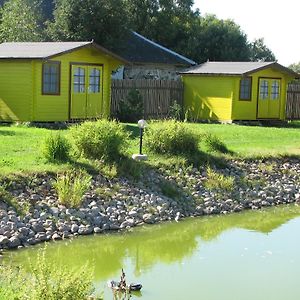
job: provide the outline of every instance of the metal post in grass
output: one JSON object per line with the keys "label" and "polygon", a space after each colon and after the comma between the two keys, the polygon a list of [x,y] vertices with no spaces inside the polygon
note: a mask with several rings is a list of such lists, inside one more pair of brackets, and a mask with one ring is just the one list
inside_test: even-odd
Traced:
{"label": "metal post in grass", "polygon": [[138,126],[140,130],[140,145],[139,154],[133,154],[132,158],[135,160],[147,160],[147,155],[143,154],[142,148],[143,144],[143,136],[144,130],[147,126],[147,122],[143,119],[142,119],[138,121]]}

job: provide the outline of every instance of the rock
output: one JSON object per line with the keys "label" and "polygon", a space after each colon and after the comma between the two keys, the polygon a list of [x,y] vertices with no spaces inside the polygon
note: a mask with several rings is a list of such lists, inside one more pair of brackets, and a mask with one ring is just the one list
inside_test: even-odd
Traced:
{"label": "rock", "polygon": [[9,240],[6,236],[0,235],[0,247],[6,246],[9,242]]}
{"label": "rock", "polygon": [[150,214],[151,213],[148,213],[144,214],[142,218],[145,223],[150,224],[154,223],[155,219],[154,215]]}
{"label": "rock", "polygon": [[93,231],[94,231],[94,233],[98,234],[103,232],[103,230],[99,227],[95,227]]}
{"label": "rock", "polygon": [[8,243],[8,247],[11,248],[16,248],[21,245],[21,243],[20,239],[14,236],[10,238]]}
{"label": "rock", "polygon": [[71,233],[77,233],[79,229],[79,226],[76,224],[72,224],[71,229]]}
{"label": "rock", "polygon": [[59,213],[59,209],[56,207],[51,207],[50,210],[50,212],[53,216],[58,217]]}
{"label": "rock", "polygon": [[111,224],[110,226],[110,230],[119,230],[120,228],[121,227],[117,224]]}
{"label": "rock", "polygon": [[175,217],[175,221],[178,222],[180,218],[180,212],[177,212]]}
{"label": "rock", "polygon": [[135,223],[134,219],[127,219],[127,220],[123,222],[120,226],[121,230],[123,228],[132,227],[136,224]]}
{"label": "rock", "polygon": [[33,223],[31,227],[34,232],[36,233],[41,232],[45,232],[45,231],[44,227],[42,223]]}
{"label": "rock", "polygon": [[51,238],[52,238],[52,240],[56,241],[57,240],[61,240],[62,238],[58,233],[54,233]]}
{"label": "rock", "polygon": [[87,235],[92,233],[93,231],[93,227],[89,225],[85,226],[84,225],[80,225],[78,230],[78,234],[83,235]]}

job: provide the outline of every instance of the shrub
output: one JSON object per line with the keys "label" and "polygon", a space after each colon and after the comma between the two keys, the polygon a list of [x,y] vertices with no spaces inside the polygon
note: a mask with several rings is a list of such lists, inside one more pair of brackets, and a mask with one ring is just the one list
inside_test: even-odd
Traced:
{"label": "shrub", "polygon": [[48,161],[53,162],[65,162],[69,160],[70,144],[66,138],[59,133],[55,133],[57,134],[51,134],[45,139],[42,147],[42,151],[44,156]]}
{"label": "shrub", "polygon": [[179,105],[175,99],[174,104],[170,106],[170,110],[169,115],[172,119],[179,121],[182,119],[182,106],[180,104]]}
{"label": "shrub", "polygon": [[78,126],[71,128],[71,134],[73,138],[75,146],[81,155],[87,158],[92,159],[101,159],[104,161],[111,162],[116,161],[123,155],[128,144],[129,137],[129,133],[125,131],[124,126],[114,121],[103,120],[99,120],[95,122],[88,121]]}
{"label": "shrub", "polygon": [[57,176],[57,180],[54,184],[54,186],[58,195],[59,202],[63,205],[70,207],[79,207],[82,202],[82,198],[84,194],[89,188],[91,184],[91,176],[86,173],[85,171],[81,170],[76,172],[75,170],[70,170],[62,174]]}
{"label": "shrub", "polygon": [[35,267],[31,266],[30,274],[29,276],[28,271],[21,267],[15,268],[8,266],[0,266],[0,299],[11,300],[19,299],[38,300],[48,299],[57,300],[91,299],[89,297],[93,291],[92,278],[86,267],[76,271],[69,271],[64,268],[57,268],[57,266],[47,263],[45,257],[45,250],[43,250],[38,254],[37,262]]}
{"label": "shrub", "polygon": [[193,132],[189,129],[187,124],[175,121],[176,120],[170,120],[168,121],[158,122],[154,122],[150,124],[149,128],[145,131],[145,144],[148,150],[151,152],[159,154],[190,154],[194,153],[198,151],[199,137]]}
{"label": "shrub", "polygon": [[224,142],[219,139],[216,135],[210,134],[206,134],[204,137],[204,142],[208,151],[212,152],[229,153],[229,151],[227,147]]}
{"label": "shrub", "polygon": [[170,182],[166,180],[162,180],[164,181],[160,181],[159,186],[163,195],[170,198],[175,199],[179,198],[181,195],[180,191],[178,189],[175,185]]}
{"label": "shrub", "polygon": [[233,190],[234,186],[234,178],[231,176],[227,176],[227,177],[222,174],[217,172],[211,168],[209,166],[207,169],[207,178],[205,183],[205,187],[210,190],[221,191],[219,192],[225,191],[229,192]]}
{"label": "shrub", "polygon": [[4,202],[5,203],[9,206],[13,208],[19,215],[23,216],[28,212],[29,208],[29,204],[23,203],[23,205],[20,204],[17,199],[13,197],[13,196],[7,189],[7,184],[0,184],[0,201]]}
{"label": "shrub", "polygon": [[121,121],[121,122],[125,122],[136,123],[139,119],[143,118],[144,112],[144,106],[143,99],[141,95],[138,90],[134,89],[130,90],[126,98],[121,100],[119,104],[119,109],[117,113],[117,119]]}

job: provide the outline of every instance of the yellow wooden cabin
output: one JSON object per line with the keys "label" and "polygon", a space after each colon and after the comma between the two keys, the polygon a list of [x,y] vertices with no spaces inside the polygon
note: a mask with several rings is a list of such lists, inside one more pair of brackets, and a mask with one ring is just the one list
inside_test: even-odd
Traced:
{"label": "yellow wooden cabin", "polygon": [[111,73],[120,65],[127,63],[123,59],[100,46],[92,42],[43,42],[41,43],[6,43],[0,44],[0,121],[36,121],[45,122],[54,121],[66,121],[74,119],[96,118],[110,115],[110,99]]}
{"label": "yellow wooden cabin", "polygon": [[287,84],[300,75],[290,70],[275,62],[207,62],[181,73],[184,84],[184,106],[190,117],[197,120],[215,120],[222,121],[245,120],[269,120],[267,119],[281,120],[285,120],[285,113]]}

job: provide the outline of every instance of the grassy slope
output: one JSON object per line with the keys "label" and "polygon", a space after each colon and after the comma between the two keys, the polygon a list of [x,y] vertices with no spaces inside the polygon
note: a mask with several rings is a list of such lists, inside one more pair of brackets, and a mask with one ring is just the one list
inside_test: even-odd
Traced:
{"label": "grassy slope", "polygon": [[[286,154],[300,154],[300,128],[277,128],[253,126],[222,125],[216,124],[190,124],[191,128],[197,132],[201,133],[208,132],[215,134],[225,142],[229,149],[241,156],[273,155]],[[5,174],[19,172],[29,172],[56,171],[68,166],[62,165],[48,164],[42,159],[40,150],[43,139],[52,132],[51,130],[35,128],[13,127],[0,126],[0,175]],[[128,150],[130,154],[138,152],[139,147],[139,142],[138,137],[139,133],[138,128],[134,125],[128,124],[127,128],[133,133],[133,137],[130,148]],[[66,129],[61,133],[67,134]]]}

